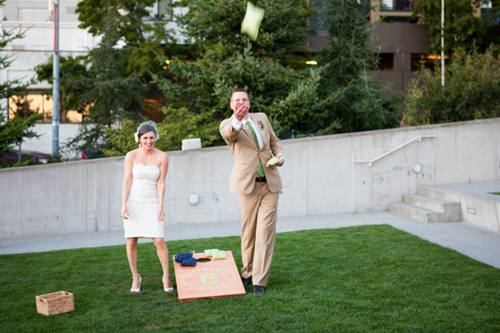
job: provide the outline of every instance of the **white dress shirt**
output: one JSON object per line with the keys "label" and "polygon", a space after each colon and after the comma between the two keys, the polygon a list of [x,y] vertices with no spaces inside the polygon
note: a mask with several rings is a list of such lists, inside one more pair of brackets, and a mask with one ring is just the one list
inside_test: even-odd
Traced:
{"label": "white dress shirt", "polygon": [[258,126],[254,123],[250,115],[249,116],[247,120],[243,119],[241,120],[243,121],[239,121],[234,117],[233,116],[232,124],[233,128],[238,131],[242,131],[241,130],[244,123],[246,126],[246,121],[249,121],[257,137],[257,140],[259,144],[259,150],[263,145],[263,139],[261,134],[259,130],[258,131]]}

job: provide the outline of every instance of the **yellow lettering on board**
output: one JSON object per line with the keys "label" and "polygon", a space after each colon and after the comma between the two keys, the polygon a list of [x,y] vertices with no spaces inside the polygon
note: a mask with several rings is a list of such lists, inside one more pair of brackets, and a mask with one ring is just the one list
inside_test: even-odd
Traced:
{"label": "yellow lettering on board", "polygon": [[201,279],[203,284],[216,283],[218,280],[213,273],[202,273],[201,275]]}

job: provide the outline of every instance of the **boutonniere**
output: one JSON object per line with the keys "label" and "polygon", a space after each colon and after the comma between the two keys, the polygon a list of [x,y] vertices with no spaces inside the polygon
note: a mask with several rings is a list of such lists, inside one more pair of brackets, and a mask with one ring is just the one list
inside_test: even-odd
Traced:
{"label": "boutonniere", "polygon": [[261,123],[263,122],[259,120],[258,123],[258,127],[259,125],[260,129],[263,129],[264,127],[263,123]]}

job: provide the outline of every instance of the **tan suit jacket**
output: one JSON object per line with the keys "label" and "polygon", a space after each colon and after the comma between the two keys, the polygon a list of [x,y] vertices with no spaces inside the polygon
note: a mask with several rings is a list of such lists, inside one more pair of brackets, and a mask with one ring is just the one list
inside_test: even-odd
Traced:
{"label": "tan suit jacket", "polygon": [[282,185],[279,173],[276,166],[266,167],[266,162],[274,156],[283,152],[280,141],[275,134],[267,117],[264,113],[251,113],[251,117],[253,121],[257,126],[262,136],[263,144],[260,150],[259,150],[249,129],[244,124],[241,131],[236,131],[232,125],[233,116],[221,122],[219,130],[223,138],[231,149],[234,157],[234,161],[230,181],[230,191],[239,194],[251,194],[255,187],[258,165],[258,158],[260,157],[269,189],[272,192],[277,192],[282,189]]}

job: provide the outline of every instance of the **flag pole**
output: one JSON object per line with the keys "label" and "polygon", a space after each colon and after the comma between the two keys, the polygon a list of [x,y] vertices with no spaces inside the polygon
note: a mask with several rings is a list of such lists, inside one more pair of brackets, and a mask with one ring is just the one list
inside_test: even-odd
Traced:
{"label": "flag pole", "polygon": [[441,82],[443,89],[445,85],[445,66],[444,47],[444,22],[445,18],[444,5],[444,0],[441,0]]}

